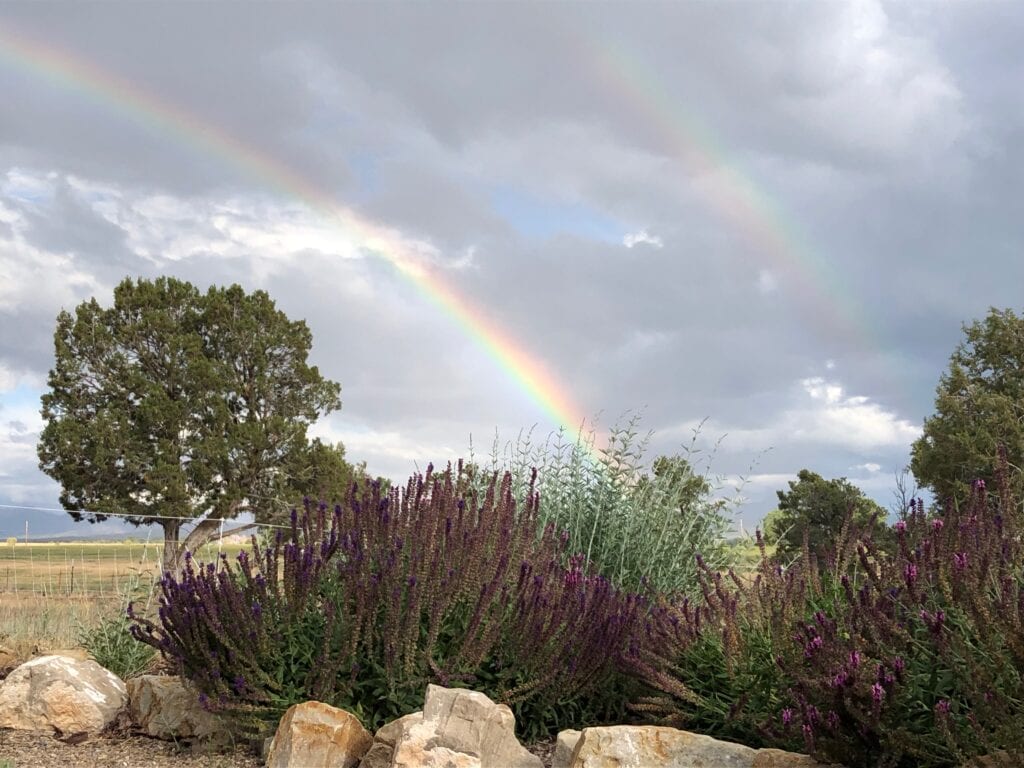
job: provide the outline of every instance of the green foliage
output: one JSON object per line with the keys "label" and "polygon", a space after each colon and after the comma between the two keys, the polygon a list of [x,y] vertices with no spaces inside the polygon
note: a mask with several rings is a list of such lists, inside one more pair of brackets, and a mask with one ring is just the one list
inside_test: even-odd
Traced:
{"label": "green foliage", "polygon": [[114,673],[123,680],[127,680],[144,672],[153,660],[156,652],[153,648],[135,639],[130,632],[131,622],[124,612],[120,612],[117,616],[103,618],[95,627],[79,629],[78,642],[100,665]]}
{"label": "green foliage", "polygon": [[[220,521],[251,510],[259,520],[287,506],[297,493],[291,483],[308,454],[320,455],[322,447],[307,445],[306,428],[321,415],[340,407],[339,385],[323,378],[306,360],[313,340],[305,322],[289,320],[262,290],[247,295],[240,286],[212,287],[204,294],[188,283],[164,276],[154,281],[126,279],[115,288],[113,307],[103,308],[94,298],[58,315],[55,336],[55,361],[42,402],[44,425],[38,449],[41,469],[62,485],[61,502],[75,520],[101,521],[115,512],[137,525],[159,522],[165,533],[165,566],[175,571],[182,548],[176,544],[184,520],[207,516],[193,531],[187,544],[194,549],[219,528]],[[143,516],[166,515],[158,522]]]}
{"label": "green foliage", "polygon": [[1018,470],[1024,465],[1024,319],[1012,311],[992,308],[984,319],[963,327],[964,338],[951,356],[949,368],[942,376],[936,390],[935,414],[925,420],[923,434],[913,445],[911,467],[917,482],[931,490],[940,504],[959,503],[969,498],[972,481],[979,478],[991,483],[994,475],[994,458],[1000,445],[1006,450],[1010,466]]}
{"label": "green foliage", "polygon": [[562,539],[550,525],[538,537],[536,496],[528,493],[525,507],[514,502],[509,475],[478,493],[466,472],[446,472],[435,478],[428,469],[427,477],[414,477],[405,489],[383,493],[379,484],[363,484],[329,515],[324,504],[315,513],[293,514],[289,534],[239,554],[237,564],[197,566],[190,558],[181,576],[165,575],[161,583],[159,623],[137,616],[133,634],[154,648],[194,683],[208,705],[232,717],[241,728],[257,731],[274,724],[291,704],[314,698],[353,711],[370,729],[422,707],[425,685],[469,686],[515,708],[523,735],[585,724],[585,718],[623,710],[628,685],[618,677],[616,662],[646,608],[644,599],[615,590],[606,578],[585,571],[580,558],[564,558]]}
{"label": "green foliage", "polygon": [[630,670],[659,693],[641,700],[637,709],[664,722],[750,744],[809,752],[820,760],[861,768],[951,767],[969,764],[980,755],[1002,755],[1005,761],[988,764],[1020,765],[1024,747],[1018,724],[1024,715],[1024,551],[1019,500],[1009,492],[1005,462],[995,472],[999,493],[989,496],[983,483],[976,484],[970,501],[946,516],[930,517],[918,501],[894,528],[895,546],[881,553],[868,530],[860,531],[851,521],[842,527],[834,556],[824,568],[816,557],[800,554],[787,568],[765,556],[755,580],[747,581],[704,569],[700,600],[662,603],[652,611],[650,631],[627,660]]}
{"label": "green foliage", "polygon": [[694,593],[698,587],[695,555],[700,554],[713,567],[727,567],[731,554],[723,539],[731,524],[728,500],[714,497],[717,479],[696,469],[690,459],[700,456],[694,441],[681,456],[658,457],[647,467],[644,462],[650,435],[639,435],[639,416],[610,430],[607,447],[597,451],[595,433],[581,434],[572,443],[561,430],[541,444],[533,445],[529,432],[507,447],[501,456],[496,441],[491,458],[492,469],[512,471],[520,498],[533,469],[537,468],[541,526],[552,524],[567,536],[567,552],[582,554],[588,564],[623,589]]}
{"label": "green foliage", "polygon": [[766,521],[766,529],[770,527],[770,532],[766,539],[776,545],[776,554],[783,559],[794,557],[802,551],[806,537],[810,552],[822,559],[834,548],[844,526],[850,519],[856,526],[865,527],[874,516],[880,522],[873,531],[876,538],[886,537],[885,517],[886,511],[844,478],[827,480],[816,473],[803,469],[798,474],[798,480],[789,482],[789,491],[777,491],[779,503],[777,512],[770,513]]}

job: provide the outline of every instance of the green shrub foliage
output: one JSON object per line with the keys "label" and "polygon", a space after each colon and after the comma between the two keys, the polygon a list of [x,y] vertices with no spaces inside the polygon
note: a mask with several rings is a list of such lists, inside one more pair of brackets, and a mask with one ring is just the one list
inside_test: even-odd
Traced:
{"label": "green shrub foliage", "polygon": [[124,613],[102,619],[96,626],[79,629],[78,642],[92,657],[95,661],[124,680],[140,675],[149,667],[155,655],[155,650],[148,645],[140,642],[131,634],[132,623]]}
{"label": "green shrub foliage", "polygon": [[606,578],[588,573],[580,556],[566,556],[566,540],[549,524],[537,535],[537,494],[527,493],[527,504],[516,506],[508,473],[478,493],[461,467],[439,475],[414,476],[404,490],[383,491],[377,482],[354,488],[348,501],[328,513],[325,505],[292,517],[290,530],[265,547],[253,540],[253,553],[241,552],[234,566],[188,562],[181,577],[165,576],[161,584],[159,624],[136,617],[135,636],[153,646],[197,686],[205,705],[259,730],[259,719],[271,726],[294,703],[314,698],[353,711],[371,728],[421,707],[426,683],[472,687],[514,707],[521,727],[563,727],[593,715],[597,706],[619,707],[607,693],[625,690],[616,673],[616,662],[646,605],[642,598],[617,591]]}
{"label": "green shrub foliage", "polygon": [[929,516],[919,501],[894,528],[899,542],[892,556],[880,551],[869,534],[854,535],[849,526],[842,532],[836,557],[823,565],[807,552],[787,569],[766,557],[752,584],[704,569],[700,600],[661,604],[653,610],[648,636],[630,650],[632,671],[661,693],[641,701],[640,710],[665,720],[757,744],[805,750],[818,757],[852,766],[958,766],[980,755],[996,755],[1010,766],[1024,763],[1024,740],[1018,727],[1024,714],[1024,558],[1019,502],[1009,494],[1005,460],[996,474],[998,493],[989,494],[983,481],[976,482],[968,504],[939,516]]}
{"label": "green shrub foliage", "polygon": [[650,435],[639,434],[639,416],[610,430],[607,447],[597,451],[595,434],[582,433],[571,442],[561,430],[539,445],[532,442],[528,432],[499,455],[497,443],[491,457],[492,469],[512,472],[518,498],[528,490],[533,470],[537,471],[540,502],[538,523],[542,527],[552,524],[568,536],[567,552],[583,554],[585,562],[618,586],[631,590],[698,594],[696,555],[700,554],[711,567],[724,568],[732,561],[724,539],[732,524],[726,499],[714,498],[715,478],[699,471],[690,460],[699,453],[693,444],[681,456],[659,457],[648,464],[645,458]]}

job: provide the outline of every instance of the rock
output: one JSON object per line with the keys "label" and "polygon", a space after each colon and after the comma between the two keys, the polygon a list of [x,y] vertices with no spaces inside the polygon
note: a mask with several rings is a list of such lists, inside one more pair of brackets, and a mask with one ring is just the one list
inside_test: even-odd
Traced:
{"label": "rock", "polygon": [[407,718],[393,753],[391,768],[542,768],[541,759],[526,750],[517,740],[514,733],[515,718],[508,706],[496,704],[484,694],[462,689],[448,689],[434,685],[428,685],[422,719]]}
{"label": "rock", "polygon": [[168,740],[209,740],[217,734],[228,730],[222,720],[199,705],[197,692],[186,687],[178,676],[143,675],[127,681],[128,710],[132,723],[138,727],[148,736]]}
{"label": "rock", "polygon": [[422,712],[417,712],[405,716],[382,726],[374,735],[374,742],[359,764],[359,768],[390,768],[394,754],[396,744],[401,737],[406,727],[410,727],[422,720]]}
{"label": "rock", "polygon": [[24,730],[60,732],[66,735],[99,732],[111,724],[128,701],[124,682],[94,661],[82,661],[62,656],[43,656],[21,664],[0,685],[0,727]]}
{"label": "rock", "polygon": [[5,677],[7,673],[17,667],[20,662],[20,657],[11,649],[0,645],[0,678]]}
{"label": "rock", "polygon": [[559,732],[557,736],[555,748],[553,755],[551,768],[569,768],[572,762],[573,753],[582,731],[570,729]]}
{"label": "rock", "polygon": [[[821,768],[822,765],[808,756],[771,749],[756,750],[745,746],[671,728],[654,726],[613,726],[584,729],[578,739],[569,762],[561,764],[563,768],[646,768],[657,765],[661,768]],[[560,765],[555,761],[552,768]]]}
{"label": "rock", "polygon": [[59,656],[80,661],[94,661],[88,651],[82,648],[69,648],[71,649],[37,650],[32,654],[36,658],[41,658],[45,656]]}
{"label": "rock", "polygon": [[354,768],[373,743],[373,738],[355,716],[345,711],[317,701],[310,701],[292,706],[281,719],[266,759],[266,768]]}

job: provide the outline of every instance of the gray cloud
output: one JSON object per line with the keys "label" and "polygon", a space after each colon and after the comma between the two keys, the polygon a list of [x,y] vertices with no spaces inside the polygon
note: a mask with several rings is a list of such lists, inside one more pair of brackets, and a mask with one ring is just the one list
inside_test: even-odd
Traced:
{"label": "gray cloud", "polygon": [[[40,197],[7,185],[0,199],[0,381],[7,415],[18,386],[37,389],[49,366],[55,312],[95,294],[102,302],[122,276],[170,273],[200,284],[233,282],[268,290],[290,316],[305,318],[314,332],[314,360],[343,386],[344,409],[321,427],[378,471],[399,474],[422,462],[464,451],[469,441],[550,426],[541,394],[528,392],[502,355],[472,339],[474,321],[361,245],[359,227],[385,227],[422,257],[435,278],[549,372],[577,409],[610,420],[642,406],[658,451],[678,451],[695,421],[708,416],[705,448],[725,431],[714,468],[734,477],[758,462],[745,518],[754,520],[770,508],[776,483],[805,467],[858,480],[885,502],[885,480],[908,459],[904,426],[879,443],[862,438],[867,425],[919,425],[963,323],[996,306],[1020,306],[1024,103],[1019,99],[1021,10],[1013,5],[857,4],[684,4],[648,6],[488,6],[257,5],[240,14],[236,5],[16,5],[2,10],[14,38],[62,51],[114,75],[95,77],[85,68],[62,85],[17,58],[0,60],[0,87],[17,108],[0,115],[0,177],[40,186]],[[56,502],[53,488],[23,455],[3,480],[0,497]],[[808,403],[800,383],[819,377],[871,406],[838,419]],[[323,216],[335,202],[354,212],[362,224],[341,228]],[[623,244],[641,231],[662,245]]]}

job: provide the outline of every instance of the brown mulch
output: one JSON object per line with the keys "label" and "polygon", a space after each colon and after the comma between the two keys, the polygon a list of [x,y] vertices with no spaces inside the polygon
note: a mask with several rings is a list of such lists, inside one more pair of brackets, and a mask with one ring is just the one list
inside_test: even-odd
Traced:
{"label": "brown mulch", "polygon": [[[75,768],[79,766],[91,768],[263,768],[264,762],[242,745],[231,751],[206,754],[190,752],[187,747],[122,731],[111,731],[71,744],[50,735],[0,728],[0,767],[6,768],[5,759],[12,768]],[[541,758],[545,768],[550,768],[555,742],[551,740],[527,745],[529,751]]]}
{"label": "brown mulch", "polygon": [[261,768],[265,764],[244,746],[229,752],[210,754],[194,754],[173,743],[121,732],[110,732],[90,737],[77,744],[66,743],[52,736],[24,731],[0,729],[0,767],[8,760],[12,768],[78,768],[188,768]]}
{"label": "brown mulch", "polygon": [[534,743],[525,745],[528,750],[533,754],[539,757],[542,761],[544,768],[550,768],[551,766],[556,744],[556,740],[552,739],[548,741]]}

